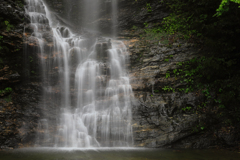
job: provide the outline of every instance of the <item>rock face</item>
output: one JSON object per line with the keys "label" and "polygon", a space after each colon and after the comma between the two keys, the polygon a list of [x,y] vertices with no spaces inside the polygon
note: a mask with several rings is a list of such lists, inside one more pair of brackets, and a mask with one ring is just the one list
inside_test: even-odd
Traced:
{"label": "rock face", "polygon": [[118,24],[118,28],[122,30],[127,29],[131,29],[133,26],[142,27],[144,26],[144,23],[149,23],[153,22],[154,23],[158,23],[162,21],[164,17],[168,16],[169,13],[164,4],[159,1],[151,0],[131,1],[126,0],[122,0],[120,1],[119,2],[119,9]]}
{"label": "rock face", "polygon": [[28,145],[33,145],[35,134],[34,130],[37,126],[40,110],[38,107],[38,102],[41,90],[39,86],[40,79],[37,72],[38,64],[36,55],[32,53],[24,54],[24,46],[26,46],[27,40],[27,33],[24,34],[24,24],[30,23],[25,13],[23,6],[24,2],[20,1],[5,0],[1,2],[0,6],[1,20],[3,22],[0,27],[0,36],[2,36],[0,43],[1,48],[0,51],[0,112],[0,149],[9,148],[15,148],[23,146],[23,144]]}
{"label": "rock face", "polygon": [[[118,27],[121,31],[119,34],[129,48],[130,56],[129,70],[131,77],[131,84],[135,94],[132,107],[133,115],[133,125],[135,146],[157,148],[155,147],[184,148],[206,148],[214,146],[237,146],[239,141],[240,136],[236,129],[222,126],[216,123],[215,126],[209,126],[214,123],[209,122],[206,114],[196,112],[197,107],[203,100],[203,95],[198,92],[183,93],[181,92],[167,92],[162,89],[166,86],[172,86],[174,89],[180,86],[186,86],[180,80],[171,75],[168,79],[165,74],[179,68],[175,63],[187,61],[202,54],[202,51],[190,43],[179,41],[170,45],[156,44],[143,42],[137,34],[133,35],[123,30],[131,30],[132,26],[142,27],[147,22],[159,23],[168,13],[164,6],[160,3],[153,0],[141,0],[135,1],[123,0],[119,0],[119,5],[120,9],[118,19]],[[57,104],[52,104],[51,99],[47,99],[48,108],[43,109],[41,102],[43,89],[41,84],[40,63],[39,56],[37,53],[38,44],[34,38],[30,38],[32,31],[28,16],[24,14],[23,1],[3,0],[0,5],[0,12],[4,22],[0,27],[0,41],[0,45],[5,47],[0,50],[0,142],[0,148],[16,148],[26,146],[34,146],[39,120],[44,118],[43,114],[54,122],[56,116]],[[58,19],[67,25],[67,21],[61,18],[61,14],[65,13],[63,0],[54,0],[50,1],[46,0],[50,7],[54,8],[54,12],[58,13]],[[100,22],[103,31],[109,30],[109,15],[107,10],[103,8],[102,14],[103,16]],[[52,47],[52,32],[47,28],[43,35],[45,45],[48,49]],[[82,19],[77,19],[77,15],[75,11],[71,16],[77,24]],[[56,83],[57,68],[51,75],[55,80],[48,83]],[[146,3],[151,3],[151,12],[146,5]],[[28,52],[24,52],[24,47],[28,47]],[[59,89],[53,89],[57,95]],[[74,60],[74,49],[71,54]],[[191,107],[191,109],[184,109],[187,107]],[[70,1],[75,4],[77,1]],[[6,24],[14,25],[13,27]]]}
{"label": "rock face", "polygon": [[[154,22],[158,23],[162,21],[162,19],[168,15],[168,11],[164,5],[161,1],[151,0],[137,0],[139,1],[131,0],[118,0],[117,3],[119,10],[118,9],[117,21],[116,25],[112,27],[112,23],[111,6],[111,0],[99,0],[100,4],[100,10],[98,14],[99,18],[90,24],[98,24],[100,33],[109,35],[109,31],[115,28],[121,31],[117,33],[121,33],[122,29],[123,30],[132,28],[134,26],[143,27],[145,22],[146,23]],[[83,6],[84,0],[80,0],[76,1],[72,0],[45,0],[46,4],[52,11],[52,12],[61,23],[68,26],[73,30],[80,32],[82,31],[81,25],[83,20],[82,17],[84,9]],[[151,6],[147,6],[148,3]],[[95,13],[90,13],[93,14]]]}
{"label": "rock face", "polygon": [[[133,126],[135,133],[135,146],[154,147],[164,147],[168,145],[171,145],[179,140],[194,134],[193,129],[205,116],[190,112],[185,112],[181,109],[190,106],[195,109],[202,96],[196,96],[196,93],[190,93],[186,94],[178,92],[170,93],[164,92],[162,88],[165,86],[176,86],[182,85],[175,77],[165,78],[167,71],[172,71],[178,67],[176,63],[185,61],[198,56],[198,51],[190,44],[185,43],[180,47],[179,43],[169,48],[164,45],[156,45],[145,48],[134,44],[134,48],[131,48],[131,71],[132,79],[131,83],[134,90],[136,99],[133,108]],[[141,54],[141,56],[136,63],[136,56]],[[171,54],[172,58],[167,62],[165,61]],[[192,144],[187,144],[190,148]]]}
{"label": "rock face", "polygon": [[[199,56],[204,52],[200,50],[193,44],[178,40],[180,41],[171,45],[155,44],[142,41],[137,38],[131,37],[129,41],[124,42],[129,45],[130,57],[130,65],[131,83],[135,96],[135,100],[133,100],[133,125],[135,146],[141,147],[160,148],[158,147],[177,148],[206,148],[219,146],[223,147],[238,146],[239,136],[237,129],[229,128],[228,132],[222,131],[227,128],[222,127],[217,122],[213,122],[207,114],[198,112],[198,107],[204,100],[204,96],[200,91],[184,93],[186,92],[180,92],[175,88],[186,87],[187,84],[180,82],[180,78],[173,75],[173,70],[181,68],[175,64],[186,61]],[[172,89],[164,91],[164,87],[172,85]],[[170,73],[170,77],[166,77],[166,73]]]}

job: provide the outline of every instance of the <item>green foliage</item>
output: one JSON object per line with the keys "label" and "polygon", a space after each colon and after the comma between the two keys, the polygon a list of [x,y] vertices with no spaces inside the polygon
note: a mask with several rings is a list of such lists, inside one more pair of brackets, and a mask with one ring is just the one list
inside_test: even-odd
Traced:
{"label": "green foliage", "polygon": [[220,16],[225,12],[229,11],[229,6],[230,2],[233,2],[239,4],[239,9],[240,7],[240,0],[222,0],[222,1],[218,9],[216,11],[218,12],[213,16]]}
{"label": "green foliage", "polygon": [[170,58],[174,58],[173,57],[173,55],[170,55],[168,56],[169,58],[163,60],[166,62],[169,62]]}
{"label": "green foliage", "polygon": [[193,108],[188,106],[186,107],[181,109],[184,111],[189,111]]}
{"label": "green foliage", "polygon": [[146,34],[146,40],[154,41],[159,42],[161,42],[163,44],[168,44],[169,42],[167,39],[168,35],[164,32],[156,32],[156,30],[154,29],[146,29],[144,30]]}
{"label": "green foliage", "polygon": [[209,91],[208,87],[207,89],[202,90],[202,92],[205,96],[208,100],[209,99],[212,98],[209,92]]}
{"label": "green foliage", "polygon": [[173,88],[168,86],[164,86],[162,89],[165,91],[171,92],[169,91],[175,92],[175,88],[174,90]]}
{"label": "green foliage", "polygon": [[166,78],[169,78],[170,76],[170,72],[166,72]]}
{"label": "green foliage", "polygon": [[146,22],[144,24],[145,27],[148,27],[149,24]]}
{"label": "green foliage", "polygon": [[181,92],[185,90],[184,88],[179,88],[177,89]]}
{"label": "green foliage", "polygon": [[178,69],[174,69],[173,72],[173,73],[175,76],[175,77],[180,74],[178,71]]}
{"label": "green foliage", "polygon": [[[203,45],[206,52],[205,57],[195,58],[185,62],[179,62],[174,69],[167,72],[165,76],[167,78],[171,76],[181,83],[181,87],[173,89],[171,86],[166,86],[162,88],[166,93],[174,90],[185,93],[196,91],[199,95],[204,96],[202,101],[198,104],[197,110],[203,112],[214,113],[215,118],[221,115],[220,122],[224,119],[231,119],[231,123],[236,124],[240,122],[240,107],[237,106],[240,102],[240,72],[238,64],[240,63],[240,47],[239,43],[240,31],[240,22],[239,17],[240,13],[239,4],[239,0],[186,0],[167,0],[163,2],[167,5],[171,12],[169,16],[165,17],[163,21],[156,24],[152,24],[144,23],[145,28],[146,38],[149,41],[154,41],[170,45],[172,41],[171,38],[174,36],[181,39],[182,38],[187,39],[202,47]],[[168,56],[163,60],[168,63],[172,57]],[[198,130],[204,130],[204,125],[199,125]]]}
{"label": "green foliage", "polygon": [[8,22],[10,21],[4,21],[4,23],[6,26],[6,31],[9,31],[15,27]]}
{"label": "green foliage", "polygon": [[152,12],[152,9],[150,3],[147,3],[146,6],[148,12]]}
{"label": "green foliage", "polygon": [[4,89],[6,90],[4,91],[8,92],[12,92],[12,88],[8,87]]}
{"label": "green foliage", "polygon": [[215,103],[219,104],[219,108],[225,108],[225,107],[221,102],[221,100],[218,100],[214,99]]}
{"label": "green foliage", "polygon": [[[212,50],[216,50],[219,52],[218,54],[235,50],[240,49],[240,45],[237,44],[238,38],[240,35],[240,31],[239,27],[240,25],[239,16],[240,12],[239,5],[239,0],[234,0],[230,3],[231,0],[202,0],[198,1],[192,0],[181,0],[183,1],[175,0],[167,0],[163,2],[168,6],[172,13],[168,16],[163,19],[161,26],[162,30],[169,34],[177,35],[181,38],[189,39],[193,39],[200,38],[204,40],[205,44],[209,46]],[[223,8],[224,11],[224,7],[228,7],[228,12],[224,12],[221,16],[217,16],[213,17],[216,13],[216,8]],[[222,7],[219,7],[219,2],[225,4],[226,1],[230,2],[228,5],[222,5]],[[221,9],[218,9],[219,12],[216,14],[222,14]]]}
{"label": "green foliage", "polygon": [[193,132],[197,132],[202,131],[207,127],[203,126],[205,124],[200,123],[199,125],[195,125],[197,126],[193,128]]}
{"label": "green foliage", "polygon": [[203,126],[201,126],[200,129],[203,130],[206,128]]}
{"label": "green foliage", "polygon": [[[223,119],[224,116],[227,120],[230,117],[232,123],[238,123],[240,120],[240,108],[236,107],[240,101],[240,88],[238,87],[240,84],[240,72],[238,68],[239,59],[230,59],[215,57],[203,57],[199,58],[194,58],[188,61],[176,63],[177,68],[171,71],[175,76],[185,87],[179,88],[174,88],[180,92],[188,93],[194,91],[194,90],[199,92],[197,93],[204,96],[204,98],[200,105],[198,105],[198,111],[206,113],[206,109],[210,113],[212,112]],[[165,91],[170,91],[174,89],[169,86],[166,86],[162,89]],[[185,108],[185,110],[189,109]]]}
{"label": "green foliage", "polygon": [[164,18],[162,23],[163,27],[163,29],[166,33],[171,34],[181,33],[182,35],[185,39],[189,39],[193,34],[200,36],[202,35],[196,31],[197,30],[191,29],[191,24],[192,26],[193,21],[192,17],[193,15],[188,16],[187,18],[183,18],[183,16],[179,15],[175,15],[177,14],[173,13],[168,16],[169,17]]}
{"label": "green foliage", "polygon": [[133,26],[132,29],[133,30],[137,30],[139,28],[137,26]]}
{"label": "green foliage", "polygon": [[33,62],[33,57],[31,56],[29,56],[29,59],[30,63]]}
{"label": "green foliage", "polygon": [[147,41],[154,41],[159,42],[163,44],[167,44],[169,43],[168,38],[169,37],[168,33],[165,32],[160,26],[149,28],[149,24],[148,23],[144,23],[145,28],[144,30],[146,34],[145,36]]}
{"label": "green foliage", "polygon": [[184,63],[185,62],[180,62],[176,63],[176,65],[182,66]]}
{"label": "green foliage", "polygon": [[12,88],[8,87],[3,90],[0,90],[0,96],[6,94],[11,93],[12,92]]}

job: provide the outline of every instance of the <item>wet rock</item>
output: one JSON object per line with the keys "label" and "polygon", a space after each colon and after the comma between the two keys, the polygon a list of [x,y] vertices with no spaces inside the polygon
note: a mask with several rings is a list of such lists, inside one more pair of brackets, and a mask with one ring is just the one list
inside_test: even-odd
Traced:
{"label": "wet rock", "polygon": [[53,42],[53,35],[52,34],[54,33],[50,32],[47,32],[43,33],[42,37],[48,42],[50,43]]}
{"label": "wet rock", "polygon": [[[162,89],[162,87],[170,85],[175,87],[180,85],[178,81],[171,77],[167,79],[165,77],[166,72],[176,69],[176,63],[185,61],[198,56],[198,50],[193,48],[190,44],[183,45],[182,42],[178,42],[172,47],[166,47],[162,45],[152,45],[149,49],[145,48],[144,49],[139,46],[132,48],[130,52],[131,72],[131,84],[135,93],[135,102],[133,106],[133,125],[135,145],[137,146],[154,147],[172,147],[181,140],[190,138],[193,134],[193,129],[200,121],[204,120],[204,116],[199,117],[199,115],[192,112],[186,113],[181,109],[188,105],[194,109],[201,98],[201,96],[196,97],[194,93],[189,93],[187,94],[178,92],[172,93],[165,93]],[[188,147],[193,147],[195,146],[188,143],[182,144],[177,146],[181,148]],[[139,61],[135,63],[135,60],[141,52],[146,52],[151,54],[143,54]],[[200,143],[201,139],[196,147],[202,148],[207,145]],[[173,58],[168,61],[169,62],[163,61],[170,56],[168,55],[173,55]],[[154,93],[156,89],[160,93]],[[181,47],[176,47],[177,46],[183,46]]]}
{"label": "wet rock", "polygon": [[[27,23],[28,21],[24,14],[24,10],[23,6],[19,6],[20,1],[16,2],[11,0],[5,0],[0,2],[0,14],[4,21],[8,21],[10,25],[14,26],[7,30],[1,27],[0,34],[5,40],[0,44],[6,47],[1,51],[1,58],[5,58],[2,64],[1,62],[0,75],[0,91],[7,89],[9,90],[0,96],[0,148],[9,149],[16,148],[22,145],[23,142],[21,141],[22,137],[21,129],[24,123],[30,123],[34,124],[30,126],[26,132],[30,132],[35,128],[37,124],[31,123],[37,121],[39,111],[37,102],[39,98],[40,88],[33,85],[37,81],[33,82],[29,75],[26,71],[28,67],[32,69],[38,65],[33,65],[30,60],[26,61],[30,56],[34,61],[34,56],[37,57],[37,55],[31,55],[33,52],[26,56],[25,54],[23,57],[23,50],[24,44],[31,43],[36,43],[27,38],[31,35],[26,32],[23,37],[24,23]],[[32,29],[26,29],[25,31],[32,31]],[[33,141],[33,137],[30,137],[31,141]],[[23,59],[24,56],[27,59]]]}

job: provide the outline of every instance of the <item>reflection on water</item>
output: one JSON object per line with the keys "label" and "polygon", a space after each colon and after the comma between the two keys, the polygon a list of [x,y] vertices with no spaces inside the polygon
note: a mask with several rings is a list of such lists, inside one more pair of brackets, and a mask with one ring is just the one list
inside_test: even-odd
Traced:
{"label": "reflection on water", "polygon": [[66,149],[40,148],[36,149],[21,149],[9,151],[0,151],[0,160],[240,160],[240,154],[232,152],[219,150],[177,150],[155,149],[133,149],[135,148],[130,149],[118,148],[109,149],[107,148],[98,150],[94,149]]}

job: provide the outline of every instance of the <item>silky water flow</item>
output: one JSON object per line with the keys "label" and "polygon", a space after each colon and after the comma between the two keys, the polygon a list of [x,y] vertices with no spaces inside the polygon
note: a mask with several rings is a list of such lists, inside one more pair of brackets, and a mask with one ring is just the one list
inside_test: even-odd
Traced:
{"label": "silky water flow", "polygon": [[[131,121],[131,102],[132,90],[126,68],[126,63],[128,56],[127,49],[123,42],[117,40],[101,37],[85,36],[73,33],[69,28],[59,25],[56,20],[42,0],[27,0],[26,11],[30,17],[33,30],[30,40],[35,41],[38,45],[36,51],[41,61],[41,67],[43,86],[44,87],[42,105],[46,111],[49,107],[46,99],[51,98],[52,103],[56,102],[58,110],[55,122],[55,130],[50,128],[48,118],[39,120],[38,132],[36,146],[61,147],[75,147],[79,148],[92,147],[128,147],[133,145],[133,141]],[[113,0],[113,18],[116,18],[116,0]],[[87,9],[91,8],[91,3],[85,2]],[[99,7],[94,5],[93,9],[97,9]],[[114,25],[117,20],[113,20]],[[52,36],[52,41],[48,38]]]}

